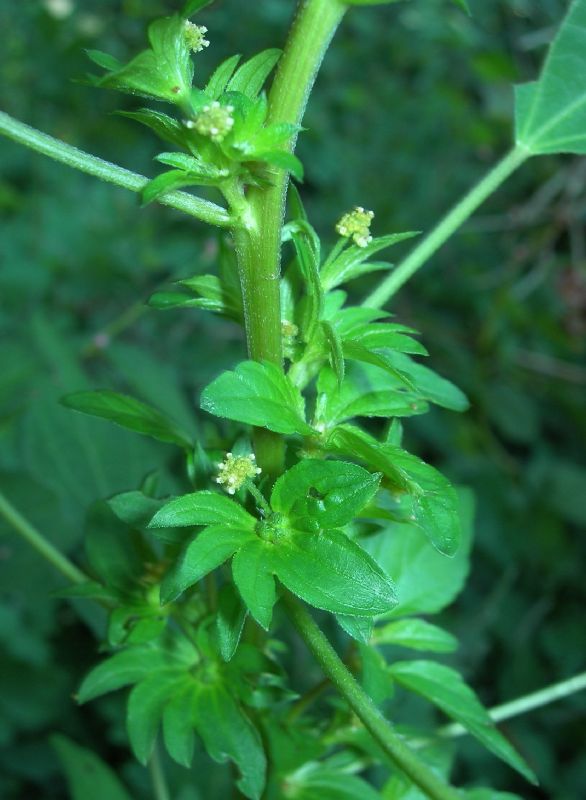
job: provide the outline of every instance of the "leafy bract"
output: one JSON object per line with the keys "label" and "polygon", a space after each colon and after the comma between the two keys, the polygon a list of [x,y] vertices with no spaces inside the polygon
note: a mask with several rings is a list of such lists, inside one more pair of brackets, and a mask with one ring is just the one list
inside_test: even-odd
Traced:
{"label": "leafy bract", "polygon": [[334,528],[347,524],[369,501],[377,491],[381,475],[373,475],[357,465],[340,461],[326,461],[319,459],[304,459],[279,478],[274,487],[271,499],[271,505],[273,509],[286,515],[294,527],[309,530],[315,529],[315,522],[322,528]]}
{"label": "leafy bract", "polygon": [[216,619],[216,627],[220,652],[225,661],[231,660],[238,646],[246,618],[247,612],[232,584],[227,583],[222,586],[218,596],[218,609]]}
{"label": "leafy bract", "polygon": [[397,662],[388,667],[392,677],[404,687],[421,695],[442,709],[446,714],[459,722],[489,750],[502,759],[532,782],[536,782],[535,776],[519,755],[504,737],[498,732],[488,714],[474,693],[464,682],[459,674],[451,668],[433,662],[423,661]]}
{"label": "leafy bract", "polygon": [[404,233],[392,234],[376,238],[364,247],[352,245],[343,250],[337,257],[325,263],[320,276],[324,290],[329,291],[339,285],[364,273],[372,271],[371,267],[367,264],[368,259],[376,253],[397,243],[416,236],[418,232],[408,232]]}
{"label": "leafy bract", "polygon": [[199,525],[213,525],[253,530],[256,520],[242,506],[224,495],[209,491],[201,491],[182,496],[167,503],[157,512],[151,520],[149,527],[155,528],[162,527],[181,527]]}
{"label": "leafy bract", "polygon": [[164,414],[156,409],[132,397],[112,391],[106,391],[78,392],[67,395],[61,400],[62,404],[71,409],[87,414],[109,420],[125,428],[147,435],[160,441],[175,444],[186,449],[192,446],[191,438],[183,430]]}
{"label": "leafy bract", "polygon": [[292,592],[315,607],[335,613],[351,616],[367,617],[388,612],[397,602],[393,582],[362,548],[339,531],[326,530],[318,533],[295,533],[288,539],[273,546],[272,564],[274,572],[282,583]]}
{"label": "leafy bract", "polygon": [[586,0],[576,0],[571,5],[558,33],[551,46],[538,81],[516,87],[515,132],[517,144],[527,150],[530,154],[565,153],[586,154],[586,49],[584,45],[584,31],[586,27]]}
{"label": "leafy bract", "polygon": [[276,64],[280,57],[282,51],[278,49],[267,49],[254,56],[239,67],[229,81],[226,88],[227,92],[240,92],[251,99],[255,99],[262,88],[266,79]]}
{"label": "leafy bract", "polygon": [[226,561],[239,549],[249,541],[255,537],[252,531],[218,525],[207,527],[190,542],[165,576],[161,585],[161,602],[166,603],[172,601],[190,587]]}
{"label": "leafy bract", "polygon": [[203,390],[200,407],[214,415],[269,429],[277,433],[306,435],[312,433],[312,428],[305,422],[304,401],[299,391],[275,364],[264,362],[245,361],[238,365],[234,371],[224,372]]}

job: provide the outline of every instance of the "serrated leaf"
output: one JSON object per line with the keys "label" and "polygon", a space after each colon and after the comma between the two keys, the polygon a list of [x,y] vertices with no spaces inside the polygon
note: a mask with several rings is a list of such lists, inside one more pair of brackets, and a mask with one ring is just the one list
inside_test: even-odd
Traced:
{"label": "serrated leaf", "polygon": [[429,661],[412,661],[410,662],[397,662],[389,666],[389,670],[393,678],[404,687],[421,695],[440,708],[449,716],[459,722],[488,749],[519,772],[532,783],[537,783],[533,773],[506,739],[498,732],[488,714],[474,693],[464,682],[459,674],[451,668]]}
{"label": "serrated leaf", "polygon": [[151,129],[157,136],[163,140],[180,147],[184,147],[186,143],[186,133],[185,129],[181,123],[175,119],[163,113],[150,109],[141,109],[137,111],[118,111],[117,114],[126,118],[132,119],[137,121]]}
{"label": "serrated leaf", "polygon": [[412,618],[398,620],[376,628],[373,634],[372,640],[375,645],[390,644],[416,650],[423,651],[446,653],[455,651],[458,646],[458,641],[454,636],[435,625],[421,619]]}
{"label": "serrated leaf", "polygon": [[183,448],[190,448],[193,444],[190,437],[170,419],[158,410],[132,397],[112,391],[97,391],[95,392],[78,392],[67,395],[60,401],[63,405],[76,411],[109,420],[123,427],[146,435],[163,442],[175,444]]}
{"label": "serrated leaf", "polygon": [[70,800],[125,800],[131,800],[131,797],[112,769],[91,751],[81,747],[62,735],[52,735],[50,739],[51,744],[56,751],[67,779]]}
{"label": "serrated leaf", "polygon": [[395,244],[416,236],[420,232],[404,232],[406,233],[391,234],[381,237],[374,238],[365,248],[354,245],[347,247],[339,256],[329,263],[325,264],[321,274],[321,279],[324,290],[329,291],[349,279],[349,274],[356,278],[358,268],[376,253]]}
{"label": "serrated leaf", "polygon": [[343,350],[345,358],[372,365],[377,367],[388,373],[398,384],[404,388],[411,390],[415,388],[414,384],[409,375],[396,367],[394,357],[396,354],[384,351],[371,350],[358,341],[346,339],[343,343]]}
{"label": "serrated leaf", "polygon": [[276,167],[290,172],[297,181],[302,182],[304,177],[304,170],[302,162],[294,154],[284,150],[255,151],[247,155],[245,160],[251,160],[263,162]]}
{"label": "serrated leaf", "polygon": [[404,326],[388,323],[371,323],[355,330],[343,337],[356,341],[369,350],[379,350],[383,349],[403,353],[419,355],[428,355],[426,348],[417,340],[406,334]]}
{"label": "serrated leaf", "polygon": [[215,0],[187,0],[183,8],[181,13],[184,18],[188,18],[192,16],[204,8],[211,4]]}
{"label": "serrated leaf", "polygon": [[267,78],[279,59],[282,51],[278,49],[268,49],[256,55],[240,66],[228,83],[227,88],[227,92],[240,92],[251,99],[255,99],[262,88]]}
{"label": "serrated leaf", "polygon": [[231,557],[239,549],[255,536],[250,530],[243,530],[233,527],[216,526],[207,527],[192,540],[185,548],[164,578],[161,585],[161,603],[168,603],[175,599],[187,589],[192,586]]}
{"label": "serrated leaf", "polygon": [[251,515],[238,503],[223,494],[204,490],[179,497],[168,502],[153,516],[148,527],[154,528],[163,527],[182,527],[200,525],[211,525],[253,530],[257,520]]}
{"label": "serrated leaf", "polygon": [[[220,653],[225,662],[230,662],[238,646],[247,614],[247,610],[231,583],[225,583],[219,593],[216,620],[216,628]],[[236,555],[235,560],[239,555],[248,545],[244,546]],[[234,561],[231,568],[234,572]]]}
{"label": "serrated leaf", "polygon": [[315,530],[315,522],[321,528],[334,528],[348,524],[376,493],[380,480],[380,474],[373,475],[357,465],[340,461],[325,461],[321,459],[303,459],[279,478],[275,484],[271,497],[271,505],[274,510],[287,516],[295,528]]}
{"label": "serrated leaf", "polygon": [[185,672],[179,671],[173,671],[161,672],[146,678],[135,686],[130,693],[128,701],[126,723],[131,747],[137,759],[146,766],[152,754],[159,726],[161,722],[165,706],[173,696],[180,690],[185,679]]}
{"label": "serrated leaf", "polygon": [[234,371],[224,372],[203,391],[201,398],[201,408],[214,415],[269,429],[277,433],[309,435],[314,431],[304,420],[304,401],[299,391],[275,364],[267,362],[245,361],[238,365]]}
{"label": "serrated leaf", "polygon": [[566,153],[586,154],[586,49],[584,45],[584,31],[586,27],[586,0],[574,0],[551,46],[538,81],[516,87],[515,134],[517,144],[531,154]]}
{"label": "serrated leaf", "polygon": [[279,542],[273,548],[273,568],[278,578],[289,590],[308,603],[320,609],[350,616],[367,617],[388,612],[397,602],[393,583],[361,547],[339,531],[325,530],[318,533],[294,533],[285,541]]}
{"label": "serrated leaf", "polygon": [[435,404],[454,411],[461,412],[466,411],[470,405],[467,397],[461,390],[448,380],[442,377],[426,366],[416,362],[404,353],[394,352],[386,354],[388,359],[394,367],[409,378],[420,396],[424,399]]}
{"label": "serrated leaf", "polygon": [[276,592],[275,583],[271,569],[271,546],[258,539],[249,542],[236,554],[232,562],[232,572],[234,581],[243,600],[253,617],[265,630],[269,629],[271,623],[273,608],[276,601]]}
{"label": "serrated leaf", "polygon": [[165,746],[170,756],[180,765],[189,768],[193,758],[195,743],[195,736],[193,720],[192,698],[193,688],[189,678],[184,688],[180,689],[178,685],[174,695],[164,706],[162,720],[163,737]]}
{"label": "serrated leaf", "polygon": [[194,723],[210,757],[220,763],[230,760],[234,762],[242,775],[236,783],[242,793],[252,800],[259,800],[264,789],[266,772],[266,761],[260,737],[248,718],[223,686],[217,685],[201,685],[194,698]]}

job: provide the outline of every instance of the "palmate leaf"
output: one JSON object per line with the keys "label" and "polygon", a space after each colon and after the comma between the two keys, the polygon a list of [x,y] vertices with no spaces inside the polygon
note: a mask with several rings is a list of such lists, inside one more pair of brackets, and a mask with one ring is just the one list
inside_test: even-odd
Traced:
{"label": "palmate leaf", "polygon": [[532,154],[561,153],[586,154],[586,48],[584,43],[586,34],[586,0],[574,0],[551,46],[539,79],[535,82],[516,87],[515,132],[516,142]]}
{"label": "palmate leaf", "polygon": [[305,422],[304,401],[300,392],[276,365],[266,362],[245,361],[238,365],[234,371],[225,372],[212,382],[203,392],[201,398],[201,408],[214,415],[269,429],[277,433],[311,435],[314,430]]}
{"label": "palmate leaf", "polygon": [[444,711],[447,715],[461,723],[467,730],[495,755],[502,759],[519,772],[532,783],[537,783],[534,773],[504,737],[498,732],[488,714],[474,693],[464,682],[459,674],[451,668],[429,661],[396,662],[389,667],[389,672],[396,681],[406,688],[421,695]]}
{"label": "palmate leaf", "polygon": [[67,395],[61,400],[62,405],[79,412],[109,420],[127,429],[141,433],[163,442],[175,444],[186,449],[190,448],[193,444],[189,435],[160,411],[132,397],[112,391],[105,390],[92,392],[78,392]]}

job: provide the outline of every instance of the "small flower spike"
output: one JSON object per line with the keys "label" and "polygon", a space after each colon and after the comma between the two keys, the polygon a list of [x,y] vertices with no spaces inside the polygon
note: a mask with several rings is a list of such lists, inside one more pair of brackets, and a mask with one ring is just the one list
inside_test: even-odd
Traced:
{"label": "small flower spike", "polygon": [[230,495],[234,495],[248,479],[254,478],[260,474],[262,470],[255,464],[255,454],[243,456],[234,456],[232,453],[228,452],[224,461],[218,464],[218,477],[214,480],[222,486]]}
{"label": "small flower spike", "polygon": [[205,39],[205,35],[208,29],[204,26],[199,26],[186,20],[185,25],[185,38],[188,46],[193,53],[197,53],[208,47],[210,43]]}
{"label": "small flower spike", "polygon": [[374,215],[374,211],[368,211],[361,207],[357,206],[350,212],[344,214],[337,224],[335,229],[340,236],[351,238],[358,247],[365,247],[372,241],[372,237],[370,233],[370,226]]}
{"label": "small flower spike", "polygon": [[218,101],[215,101],[203,107],[195,122],[195,128],[201,135],[209,137],[213,142],[222,142],[225,137],[229,134],[234,125],[234,116],[233,118],[234,107],[231,105],[222,106]]}

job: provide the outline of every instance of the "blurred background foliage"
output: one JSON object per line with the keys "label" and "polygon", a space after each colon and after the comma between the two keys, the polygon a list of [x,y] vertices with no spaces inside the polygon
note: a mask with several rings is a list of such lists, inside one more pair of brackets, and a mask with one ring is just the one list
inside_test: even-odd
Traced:
{"label": "blurred background foliage", "polygon": [[[586,502],[585,436],[586,228],[586,160],[552,157],[528,162],[397,297],[392,306],[400,321],[421,329],[434,367],[461,386],[472,399],[472,411],[461,416],[438,410],[406,424],[407,445],[477,495],[476,542],[470,584],[443,621],[463,641],[457,663],[489,707],[585,669],[584,585]],[[174,451],[95,420],[78,418],[56,404],[61,394],[89,386],[127,390],[168,410],[191,428],[208,424],[194,415],[200,389],[211,377],[243,356],[243,342],[236,326],[199,312],[158,313],[144,308],[144,299],[168,279],[212,270],[218,248],[215,234],[162,207],[138,208],[137,198],[2,141],[0,145],[0,483],[4,492],[54,543],[80,557],[86,507],[95,499],[136,487],[147,473],[158,469],[163,489],[174,490]],[[442,0],[413,0],[407,3],[350,12],[327,58],[308,112],[299,150],[308,174],[301,191],[317,229],[327,240],[340,214],[357,203],[376,210],[374,232],[427,228],[509,147],[511,133],[512,83],[533,79],[567,3],[563,0],[471,0],[472,18]],[[58,731],[102,755],[125,779],[135,798],[149,798],[148,776],[127,755],[119,697],[79,710],[70,698],[97,653],[94,635],[103,621],[84,606],[47,597],[64,582],[0,522],[0,796],[6,800],[64,797],[65,787],[49,736]],[[170,0],[0,0],[0,97],[2,109],[60,138],[150,176],[157,143],[147,132],[110,112],[137,102],[74,82],[89,69],[83,48],[98,48],[125,58],[143,46],[145,23],[178,7]],[[476,745],[463,741],[455,781],[485,777],[494,785],[533,798],[576,800],[586,797],[586,698],[583,694],[505,724],[503,729],[542,778],[542,789],[529,789]],[[202,77],[224,56],[280,44],[295,5],[293,0],[220,0],[200,15],[213,45],[197,59]],[[207,763],[198,791],[189,774],[178,769],[179,800],[222,795],[226,772]],[[375,285],[371,277],[354,285],[358,299]]]}

